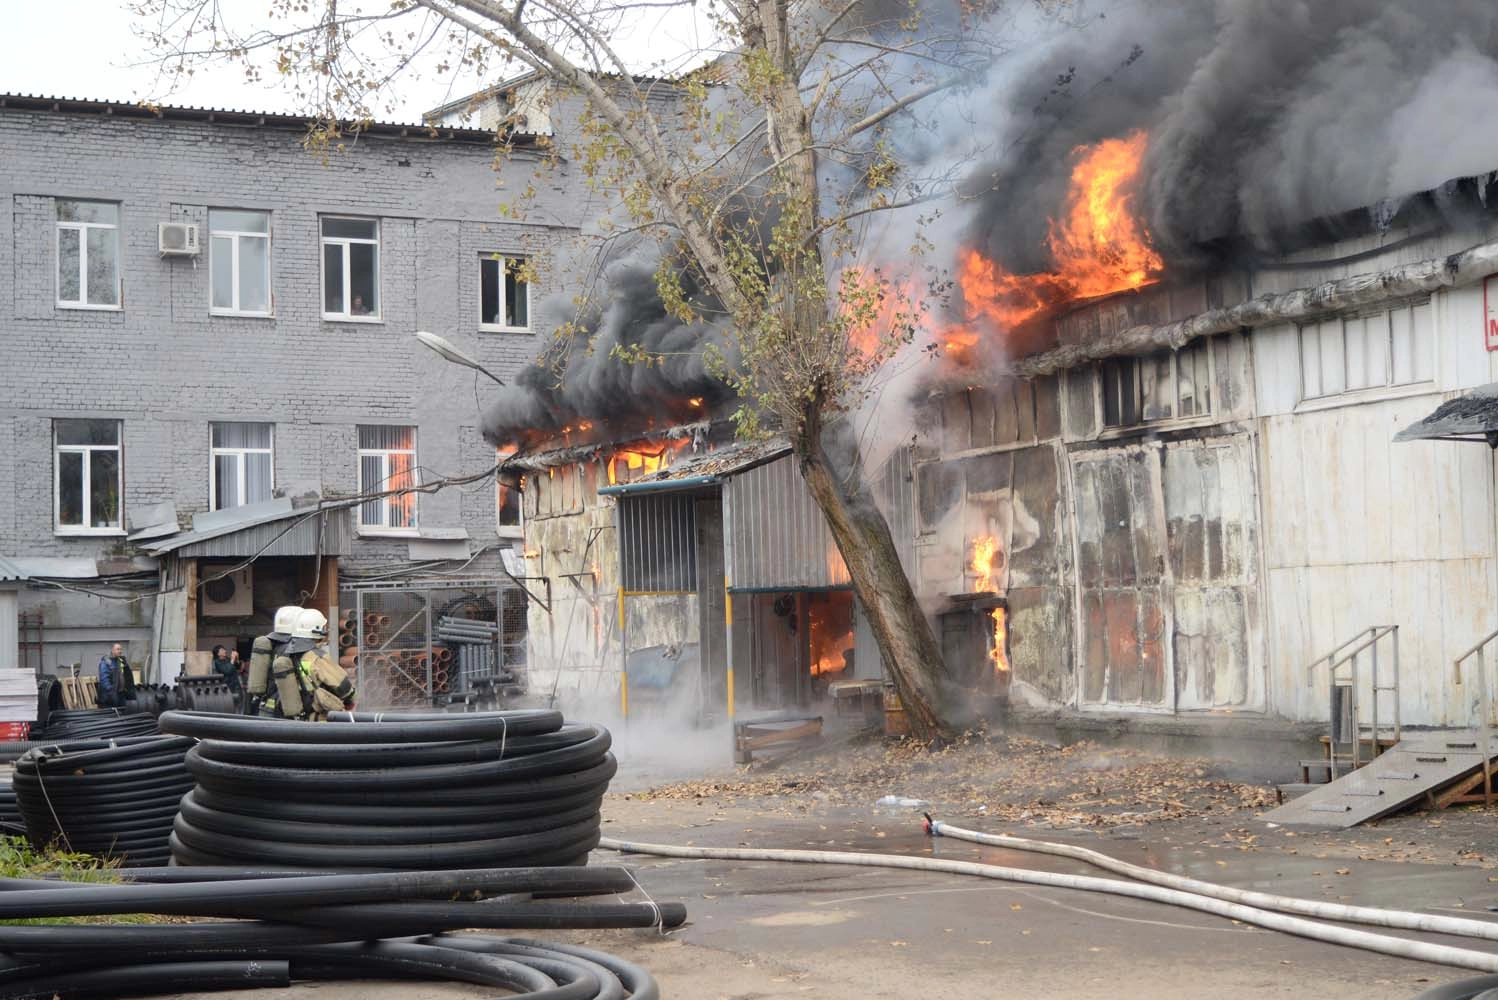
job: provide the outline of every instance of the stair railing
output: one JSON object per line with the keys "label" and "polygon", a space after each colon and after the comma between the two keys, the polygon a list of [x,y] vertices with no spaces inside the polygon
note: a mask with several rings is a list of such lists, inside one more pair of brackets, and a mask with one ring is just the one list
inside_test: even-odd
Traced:
{"label": "stair railing", "polygon": [[[1370,684],[1372,697],[1370,726],[1371,752],[1376,758],[1380,749],[1379,695],[1381,691],[1393,692],[1392,727],[1393,740],[1397,742],[1401,735],[1399,700],[1399,659],[1398,625],[1374,625],[1362,630],[1312,662],[1307,669],[1307,684],[1312,686],[1316,669],[1326,665],[1330,685],[1329,710],[1328,752],[1333,772],[1329,777],[1335,781],[1336,775],[1338,732],[1337,689],[1341,687],[1348,689],[1350,696],[1342,708],[1351,713],[1351,763],[1354,770],[1361,766],[1362,717],[1359,711],[1360,663],[1361,654],[1368,651],[1371,664]],[[1379,650],[1381,640],[1387,636],[1392,637],[1392,684],[1382,684]],[[1338,670],[1347,666],[1345,684],[1338,676]]]}
{"label": "stair railing", "polygon": [[1454,682],[1457,687],[1463,686],[1463,664],[1470,659],[1477,658],[1475,671],[1480,715],[1477,727],[1479,744],[1483,763],[1483,790],[1485,807],[1492,806],[1493,778],[1489,743],[1491,719],[1491,704],[1486,672],[1486,648],[1493,640],[1498,639],[1498,630],[1494,630],[1453,660]]}

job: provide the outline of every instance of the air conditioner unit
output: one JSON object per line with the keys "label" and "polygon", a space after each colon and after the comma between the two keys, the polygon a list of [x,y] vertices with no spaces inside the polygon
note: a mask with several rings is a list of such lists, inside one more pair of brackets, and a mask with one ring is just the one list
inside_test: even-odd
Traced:
{"label": "air conditioner unit", "polygon": [[200,607],[202,615],[206,617],[241,617],[253,614],[253,586],[252,567],[246,566],[225,575],[225,567],[202,566],[200,570],[203,579],[209,581],[202,585]]}
{"label": "air conditioner unit", "polygon": [[164,256],[195,256],[200,254],[199,232],[197,224],[174,222],[163,222],[158,225],[158,244],[159,253]]}

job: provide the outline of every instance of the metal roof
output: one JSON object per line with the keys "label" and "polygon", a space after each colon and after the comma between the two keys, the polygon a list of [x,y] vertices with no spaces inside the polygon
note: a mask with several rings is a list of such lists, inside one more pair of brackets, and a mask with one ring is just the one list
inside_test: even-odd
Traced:
{"label": "metal roof", "polygon": [[1444,402],[1426,417],[1398,432],[1394,437],[1394,441],[1432,440],[1476,441],[1498,449],[1498,383],[1492,383],[1476,389],[1468,394]]}
{"label": "metal roof", "polygon": [[346,508],[294,507],[289,498],[278,498],[269,501],[195,516],[193,530],[142,545],[144,550],[156,555],[174,553],[180,558],[218,557],[233,558],[278,556],[346,555],[350,550],[352,535],[349,513]]}
{"label": "metal roof", "polygon": [[736,444],[699,454],[687,455],[674,459],[670,467],[628,483],[601,487],[598,491],[600,495],[622,495],[674,489],[687,489],[714,484],[774,460],[790,452],[790,445],[781,439]]}
{"label": "metal roof", "polygon": [[29,577],[19,566],[4,556],[0,556],[0,582],[26,581]]}
{"label": "metal roof", "polygon": [[[41,95],[0,93],[0,111],[11,110],[80,114],[147,120],[202,122],[212,124],[250,125],[304,130],[315,120],[305,115],[246,110],[166,105]],[[493,143],[497,137],[494,130],[445,126],[416,122],[344,122],[339,124],[348,133],[401,139],[450,141],[472,143]],[[505,137],[522,144],[530,140],[524,136]]]}

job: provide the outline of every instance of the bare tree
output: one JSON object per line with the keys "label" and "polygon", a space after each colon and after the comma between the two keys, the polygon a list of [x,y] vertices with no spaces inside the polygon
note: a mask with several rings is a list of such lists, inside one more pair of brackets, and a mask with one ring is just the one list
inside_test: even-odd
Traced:
{"label": "bare tree", "polygon": [[[649,234],[667,248],[657,278],[663,302],[685,321],[719,308],[733,344],[715,370],[740,396],[738,417],[746,432],[768,426],[789,439],[808,489],[826,518],[916,735],[950,736],[956,725],[939,648],[866,481],[852,417],[877,388],[882,366],[911,341],[942,278],[919,262],[929,248],[922,229],[952,192],[964,154],[918,169],[902,151],[902,137],[921,128],[932,100],[950,101],[998,55],[1002,9],[956,2],[941,7],[904,0],[502,0],[399,0],[362,9],[351,0],[273,0],[268,22],[238,32],[217,0],[143,0],[137,5],[169,76],[187,75],[203,60],[238,58],[253,78],[270,62],[333,137],[338,121],[368,117],[400,73],[413,71],[528,72],[584,106],[577,158],[599,188],[618,192],[631,230]],[[648,67],[644,77],[614,40],[631,25],[689,10],[714,43]],[[885,249],[906,262],[898,273],[880,269],[871,234],[877,227]],[[685,294],[688,283],[707,297]]]}

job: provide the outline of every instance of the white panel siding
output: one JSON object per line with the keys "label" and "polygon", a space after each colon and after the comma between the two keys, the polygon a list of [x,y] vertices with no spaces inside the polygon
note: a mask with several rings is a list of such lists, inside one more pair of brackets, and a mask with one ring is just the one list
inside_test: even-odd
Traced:
{"label": "white panel siding", "polygon": [[1261,458],[1273,711],[1294,719],[1318,720],[1327,718],[1326,678],[1318,676],[1308,686],[1306,668],[1312,660],[1362,629],[1379,623],[1400,625],[1402,709],[1405,724],[1461,724],[1460,695],[1450,684],[1450,659],[1497,624],[1492,454],[1480,445],[1444,442],[1393,443],[1392,434],[1430,412],[1443,396],[1430,394],[1269,418],[1261,423]]}
{"label": "white panel siding", "polygon": [[19,665],[18,648],[18,594],[14,591],[0,590],[0,670],[16,669]]}

